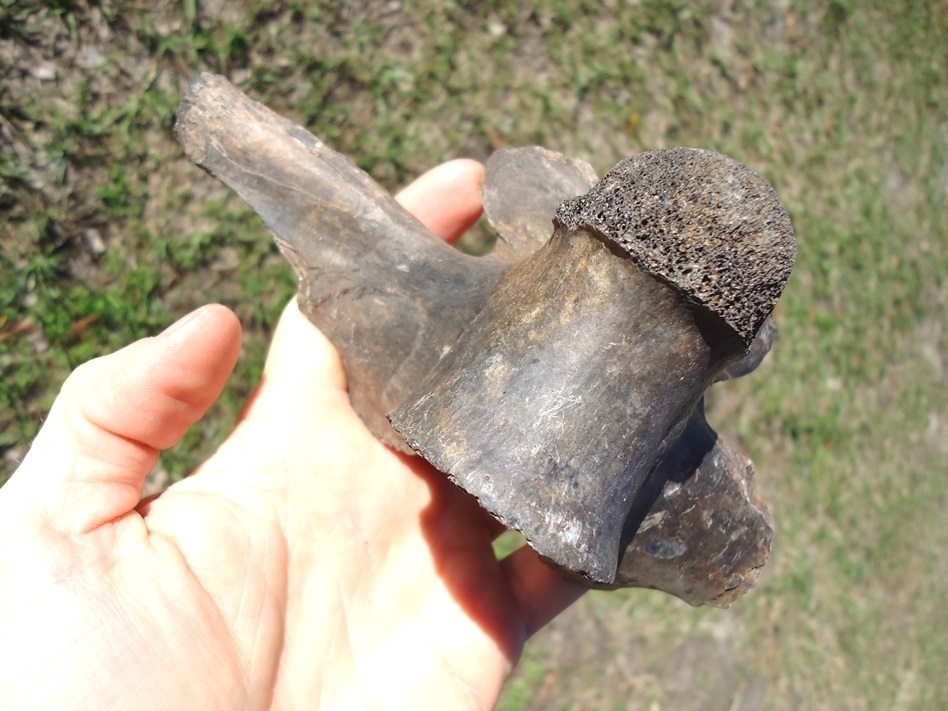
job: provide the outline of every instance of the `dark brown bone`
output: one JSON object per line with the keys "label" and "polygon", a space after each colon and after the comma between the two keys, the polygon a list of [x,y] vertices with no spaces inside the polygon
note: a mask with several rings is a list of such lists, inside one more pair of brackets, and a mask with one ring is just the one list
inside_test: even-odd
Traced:
{"label": "dark brown bone", "polygon": [[385,414],[402,402],[451,346],[482,306],[504,265],[499,260],[469,257],[436,238],[372,179],[310,133],[246,97],[222,77],[205,73],[192,85],[177,113],[175,132],[189,158],[235,190],[260,215],[299,277],[298,302],[301,310],[338,348],[345,366],[352,405],[374,434],[391,446],[409,452],[402,439],[392,431]]}
{"label": "dark brown bone", "polygon": [[[755,493],[753,464],[716,435],[706,421],[702,402],[693,412],[681,436],[656,467],[637,496],[624,530],[620,548],[623,552],[614,584],[594,587],[649,587],[671,593],[692,604],[726,607],[752,588],[769,556],[773,527],[767,506]],[[490,156],[482,189],[485,213],[494,229],[505,236],[503,247],[525,258],[546,244],[552,223],[550,218],[565,195],[586,193],[598,181],[590,165],[540,148],[504,148]],[[773,345],[778,329],[771,316],[765,322],[746,355],[721,370],[716,381],[740,377],[756,369]],[[543,187],[557,185],[556,191]]]}
{"label": "dark brown bone", "polygon": [[760,570],[767,561],[774,532],[767,506],[758,496],[754,484],[754,471],[751,461],[734,450],[710,428],[705,419],[703,403],[698,404],[682,435],[652,473],[636,499],[627,522],[622,547],[624,551],[614,583],[603,587],[648,587],[671,593],[693,605],[709,604],[719,607],[727,607],[756,585]]}
{"label": "dark brown bone", "polygon": [[616,254],[599,238],[585,230],[571,231],[561,227],[537,254],[505,272],[484,309],[410,399],[391,413],[391,422],[413,448],[479,500],[481,505],[510,527],[520,530],[535,549],[555,564],[598,583],[611,584],[615,577],[623,528],[634,497],[657,462],[679,436],[685,420],[717,373],[744,352],[740,338],[723,321],[697,313],[679,294]]}
{"label": "dark brown bone", "polygon": [[534,255],[506,271],[480,313],[417,391],[389,415],[393,425],[413,448],[470,493],[502,522],[523,532],[529,543],[550,561],[597,584],[613,584],[618,566],[624,524],[634,499],[657,463],[679,436],[697,402],[726,365],[745,353],[782,292],[793,262],[795,243],[790,221],[771,187],[749,169],[719,154],[692,148],[641,153],[620,163],[584,196],[569,199],[557,210],[553,238]]}
{"label": "dark brown bone", "polygon": [[485,178],[481,191],[485,214],[499,236],[493,253],[508,264],[513,264],[529,257],[549,241],[552,228],[552,218],[564,199],[586,193],[597,183],[598,178],[593,168],[586,162],[538,147],[504,148],[491,155],[485,167]]}
{"label": "dark brown bone", "polygon": [[[375,251],[415,254],[419,242],[425,246],[419,262],[438,273],[441,260],[455,267],[457,256],[431,244],[431,236],[364,174],[302,129],[253,102],[220,77],[203,75],[190,90],[180,110],[176,130],[190,158],[235,188],[258,212],[275,233],[278,242],[301,277],[300,305],[306,314],[334,340],[346,364],[354,406],[376,435],[397,447],[384,416],[388,402],[401,402],[484,304],[502,266],[499,260],[478,260],[472,270],[464,257],[460,261],[461,295],[448,309],[431,308],[452,295],[453,285],[425,283],[423,272],[409,266],[410,277],[403,276],[405,263],[379,257]],[[509,251],[517,257],[528,255],[549,237],[552,212],[561,199],[587,190],[595,179],[589,166],[540,149],[501,150],[488,163],[484,189],[486,214],[516,248]],[[542,186],[545,173],[557,190],[522,191],[518,202],[536,221],[525,226],[516,222],[500,227],[505,201],[504,171],[518,182]],[[379,307],[372,299],[396,301],[402,308],[381,308],[394,331],[402,329],[417,335],[392,358],[384,335],[375,335],[376,325],[366,313]],[[668,573],[652,583],[639,577],[632,584],[660,588],[682,596],[681,590],[702,589],[696,577],[707,572],[681,566],[677,585],[669,582],[677,573]],[[683,516],[682,497],[653,498],[649,520],[660,519],[672,527]],[[706,532],[679,527],[679,534],[695,557],[714,563],[720,553],[707,545]],[[657,552],[664,538],[654,537],[655,527],[637,532],[630,545]],[[762,513],[748,497],[729,507],[742,513],[730,521],[755,521]],[[723,588],[684,598],[693,604],[722,604]],[[696,471],[677,471],[674,480],[681,491],[689,490]],[[698,508],[712,518],[717,504],[717,493],[709,498],[698,497]],[[371,270],[357,264],[367,251]],[[750,476],[750,469],[741,468],[734,476]],[[491,186],[498,186],[501,197],[491,197]],[[482,280],[472,286],[467,271]],[[709,461],[724,462],[727,458],[713,457]]]}
{"label": "dark brown bone", "polygon": [[534,255],[506,271],[483,309],[413,395],[389,416],[411,447],[473,495],[502,522],[521,531],[534,549],[560,567],[600,585],[614,583],[626,518],[645,480],[679,436],[698,400],[727,364],[744,354],[775,305],[790,274],[795,248],[790,220],[769,184],[739,163],[709,151],[681,148],[637,154],[616,166],[586,195],[568,200],[557,210],[553,238]]}

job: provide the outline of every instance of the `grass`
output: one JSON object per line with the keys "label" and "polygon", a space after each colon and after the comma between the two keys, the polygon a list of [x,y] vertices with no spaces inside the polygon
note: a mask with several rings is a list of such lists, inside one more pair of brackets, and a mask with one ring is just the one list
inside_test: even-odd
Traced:
{"label": "grass", "polygon": [[948,12],[944,3],[823,0],[721,6],[710,2],[433,2],[426,5],[232,2],[216,16],[194,0],[154,8],[144,2],[0,2],[0,207],[4,220],[0,263],[0,481],[16,467],[67,372],[80,362],[157,331],[194,306],[214,299],[234,307],[245,326],[245,352],[225,396],[206,423],[162,459],[173,479],[185,475],[220,441],[259,375],[267,339],[294,282],[257,218],[227,190],[186,162],[171,136],[172,116],[183,91],[201,68],[226,73],[251,95],[306,126],[393,189],[437,162],[460,154],[482,159],[500,145],[536,143],[586,158],[601,172],[632,151],[666,145],[693,145],[725,151],[767,176],[785,201],[799,236],[798,264],[778,312],[782,333],[774,353],[754,377],[722,386],[710,395],[709,419],[753,457],[779,529],[772,559],[757,590],[730,611],[695,610],[645,590],[593,595],[537,639],[510,685],[501,708],[937,709],[947,707],[948,613],[940,587],[948,577],[944,474],[948,433],[946,369],[948,142]]}

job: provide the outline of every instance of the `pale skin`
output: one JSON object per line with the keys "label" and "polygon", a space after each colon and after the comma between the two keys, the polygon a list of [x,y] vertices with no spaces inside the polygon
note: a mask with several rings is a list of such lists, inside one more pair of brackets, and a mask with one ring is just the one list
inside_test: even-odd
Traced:
{"label": "pale skin", "polygon": [[[140,501],[144,483],[161,450],[173,446],[218,397],[237,360],[242,332],[235,315],[223,306],[209,305],[183,318],[168,331],[81,366],[67,380],[30,452],[0,494],[0,697],[5,708],[96,709],[491,709],[527,638],[582,594],[582,589],[562,579],[525,547],[498,563],[490,545],[501,529],[468,497],[418,458],[401,455],[375,440],[349,405],[344,371],[333,345],[290,303],[276,330],[262,381],[229,439],[194,473],[152,500]],[[401,192],[398,199],[436,234],[449,241],[458,238],[480,214],[478,187],[483,168],[463,159],[438,166]]]}

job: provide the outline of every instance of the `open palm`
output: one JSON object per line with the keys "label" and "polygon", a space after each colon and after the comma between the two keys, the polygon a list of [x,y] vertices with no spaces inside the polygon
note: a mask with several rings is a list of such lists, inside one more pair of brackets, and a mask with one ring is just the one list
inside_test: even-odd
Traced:
{"label": "open palm", "polygon": [[[526,638],[582,592],[546,568],[529,548],[497,562],[490,543],[500,529],[470,498],[419,459],[398,454],[375,440],[349,406],[342,366],[332,345],[290,304],[276,332],[262,382],[232,435],[193,475],[152,500],[140,501],[143,482],[161,450],[174,444],[218,396],[236,361],[241,330],[234,314],[219,305],[202,308],[162,334],[80,367],[68,380],[26,460],[0,493],[0,697],[9,708],[144,709],[492,708]],[[482,168],[472,161],[455,161],[429,172],[400,194],[401,201],[443,239],[456,239],[479,215],[478,185]]]}

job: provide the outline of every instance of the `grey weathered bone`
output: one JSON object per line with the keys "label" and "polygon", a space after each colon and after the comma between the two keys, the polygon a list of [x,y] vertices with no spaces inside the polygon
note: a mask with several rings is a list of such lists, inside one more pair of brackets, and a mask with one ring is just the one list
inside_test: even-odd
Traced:
{"label": "grey weathered bone", "polygon": [[[222,78],[203,74],[190,90],[180,109],[176,131],[190,158],[230,185],[262,215],[301,278],[300,306],[329,336],[340,350],[347,369],[354,406],[377,436],[398,446],[383,416],[390,404],[405,398],[484,304],[505,263],[497,257],[472,261],[442,246],[363,173],[302,129],[245,97]],[[739,578],[749,582],[766,557],[770,536],[746,532],[771,529],[765,512],[747,493],[752,487],[752,468],[730,464],[725,443],[716,437],[702,460],[675,455],[677,449],[695,452],[709,440],[704,436],[697,448],[680,439],[665,459],[678,464],[657,466],[644,491],[663,493],[637,499],[649,502],[646,521],[662,520],[664,527],[645,527],[630,516],[624,540],[632,537],[616,583],[666,589],[693,604],[730,602],[728,587]],[[540,149],[500,151],[488,163],[484,191],[486,214],[506,238],[497,253],[510,260],[525,256],[548,239],[552,209],[563,198],[585,191],[596,178],[587,165]],[[714,520],[719,507],[732,512],[717,528],[718,538],[692,526],[679,525],[695,502],[703,521]],[[626,564],[643,556],[666,562],[655,578],[622,576]],[[669,529],[695,560],[707,562],[704,567],[677,566],[666,554]],[[726,537],[740,542],[735,544],[763,553],[746,562],[733,554],[725,565],[714,546]],[[707,489],[703,481],[733,480],[733,495]],[[504,201],[512,186],[530,183],[541,190],[521,190],[516,201]],[[696,410],[684,431],[686,438],[704,420]],[[390,328],[377,332],[372,312]],[[409,335],[396,335],[394,348],[385,341],[396,331]],[[664,496],[670,490],[697,496]],[[520,215],[509,206],[522,206]],[[429,269],[437,276],[425,279]],[[732,589],[744,592],[748,584]]]}

